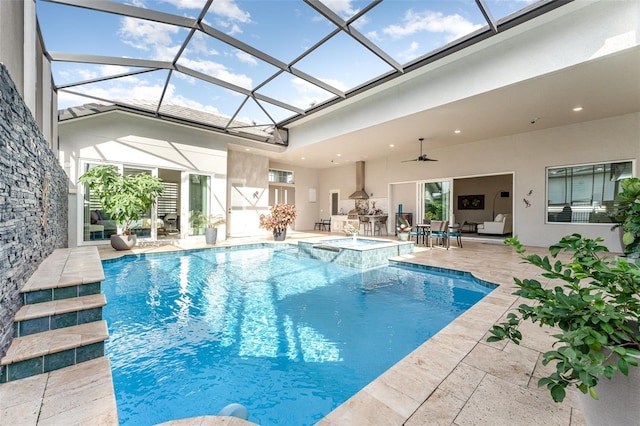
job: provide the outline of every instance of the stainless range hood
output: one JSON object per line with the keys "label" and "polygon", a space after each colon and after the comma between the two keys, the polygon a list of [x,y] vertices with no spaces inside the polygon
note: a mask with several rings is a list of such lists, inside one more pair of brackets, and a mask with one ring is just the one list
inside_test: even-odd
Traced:
{"label": "stainless range hood", "polygon": [[347,198],[352,199],[368,199],[369,197],[364,187],[365,183],[365,165],[364,161],[356,161],[356,191]]}

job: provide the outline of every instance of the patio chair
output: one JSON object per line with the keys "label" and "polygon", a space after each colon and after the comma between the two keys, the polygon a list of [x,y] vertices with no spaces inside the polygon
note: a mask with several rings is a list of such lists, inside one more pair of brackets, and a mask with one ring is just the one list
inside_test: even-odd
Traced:
{"label": "patio chair", "polygon": [[420,245],[420,241],[422,238],[423,243],[426,243],[426,238],[425,229],[421,227],[417,226],[414,226],[409,233],[409,239],[411,240],[415,237],[416,244]]}
{"label": "patio chair", "polygon": [[462,226],[458,226],[460,227],[452,227],[449,231],[449,237],[455,237],[458,247],[462,248]]}
{"label": "patio chair", "polygon": [[177,214],[171,213],[170,214],[166,214],[163,220],[165,224],[165,229],[166,233],[170,235],[174,235],[179,233],[179,229],[177,227],[177,222],[178,218]]}
{"label": "patio chair", "polygon": [[448,249],[449,249],[449,221],[438,221],[432,220],[431,225],[429,231],[429,245],[433,247],[433,239],[435,238],[437,243],[439,243]]}

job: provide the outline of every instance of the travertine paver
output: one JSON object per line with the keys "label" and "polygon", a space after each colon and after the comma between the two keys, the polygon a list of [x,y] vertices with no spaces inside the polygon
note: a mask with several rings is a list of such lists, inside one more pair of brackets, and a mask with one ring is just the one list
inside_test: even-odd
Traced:
{"label": "travertine paver", "polygon": [[38,425],[118,425],[116,403],[113,388],[110,365],[107,357],[101,357],[50,373],[42,404]]}
{"label": "travertine paver", "polygon": [[565,404],[555,404],[549,395],[514,384],[509,381],[487,374],[478,386],[469,400],[455,419],[455,424],[459,426],[480,426],[543,425],[547,426],[554,425],[569,425],[571,418],[571,407]]}
{"label": "travertine paver", "polygon": [[0,386],[0,424],[15,425],[36,425],[48,378],[46,374],[42,374],[16,381],[5,383]]}

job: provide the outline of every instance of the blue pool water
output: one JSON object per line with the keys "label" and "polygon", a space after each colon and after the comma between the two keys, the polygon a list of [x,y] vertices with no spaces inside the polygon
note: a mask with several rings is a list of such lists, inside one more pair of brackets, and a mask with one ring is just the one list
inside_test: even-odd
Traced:
{"label": "blue pool water", "polygon": [[263,425],[308,425],[316,422],[410,352],[491,291],[490,285],[481,285],[471,278],[396,266],[384,267],[366,271],[297,257],[297,249],[284,245],[274,248],[256,247],[242,250],[216,249],[122,258],[103,262],[106,278],[102,288],[109,302],[103,311],[112,335],[105,348],[111,360],[121,425],[150,425],[178,418],[215,414],[228,403],[240,403],[248,408],[250,421]]}

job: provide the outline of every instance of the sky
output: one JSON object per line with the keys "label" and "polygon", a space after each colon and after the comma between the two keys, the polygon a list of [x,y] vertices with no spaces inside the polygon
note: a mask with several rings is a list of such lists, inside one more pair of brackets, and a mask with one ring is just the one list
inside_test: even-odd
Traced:
{"label": "sky", "polygon": [[[187,28],[37,0],[37,11],[46,49],[50,52],[71,53],[172,62],[195,72],[196,77],[176,70],[161,69],[68,88],[68,90],[106,100],[139,100],[151,105],[157,104],[164,91],[164,102],[188,107],[242,120],[248,123],[267,124],[280,121],[337,95],[288,72],[281,73],[279,68],[200,31],[195,31],[185,49],[177,56],[191,31]],[[301,0],[214,0],[204,18],[204,24],[328,85],[339,94],[395,69],[342,30],[335,32],[337,26]],[[385,52],[396,63],[403,65],[487,26],[486,22],[474,0],[384,0],[351,23],[351,27]],[[61,86],[99,78],[148,70],[144,67],[54,61],[52,68],[55,85]],[[198,18],[206,0],[111,0],[120,3],[188,18]],[[347,22],[369,6],[370,0],[323,0],[323,5]],[[485,0],[493,19],[499,20],[532,4],[536,0]],[[59,109],[97,101],[59,91]],[[292,108],[284,108],[267,101],[256,101],[240,91],[254,91],[257,95],[283,102]],[[198,79],[199,72],[242,90],[233,90]],[[318,49],[308,52],[323,39],[327,39]]]}

